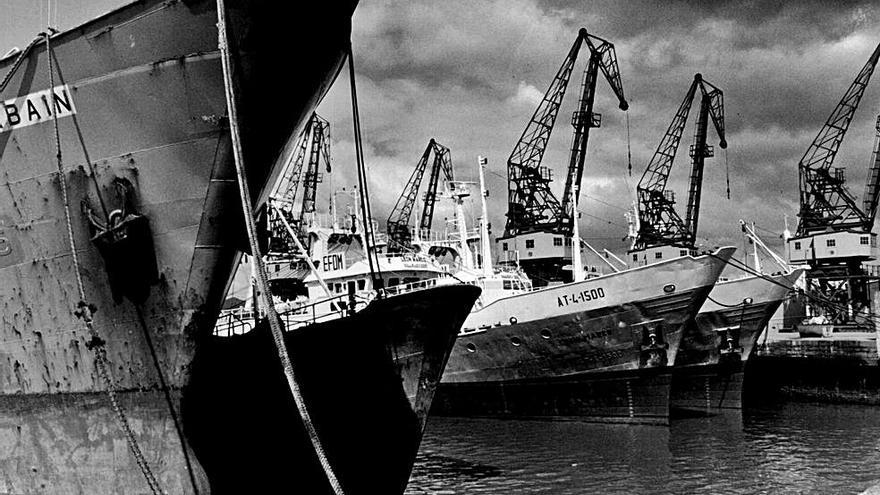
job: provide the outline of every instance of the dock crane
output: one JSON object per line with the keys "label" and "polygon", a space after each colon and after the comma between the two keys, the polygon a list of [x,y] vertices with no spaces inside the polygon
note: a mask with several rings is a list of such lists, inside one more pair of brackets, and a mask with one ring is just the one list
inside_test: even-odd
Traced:
{"label": "dock crane", "polygon": [[[504,236],[496,240],[502,247],[502,262],[518,262],[538,286],[549,281],[572,277],[562,277],[562,266],[571,255],[563,240],[571,233],[574,217],[571,213],[574,197],[580,189],[590,129],[601,125],[601,115],[593,112],[596,84],[600,68],[619,101],[619,108],[624,111],[628,109],[623,90],[614,45],[608,41],[590,34],[582,28],[545,94],[508,159],[508,211]],[[563,199],[561,204],[550,189],[552,175],[549,168],[541,165],[546,148],[580,50],[584,44],[589,48],[590,58],[583,75],[581,93],[577,109],[572,115],[571,121],[574,131]]]}
{"label": "dock crane", "polygon": [[[866,327],[874,328],[874,322],[864,316],[877,314],[876,308],[872,308],[872,296],[869,292],[869,282],[877,279],[868,273],[862,263],[878,258],[876,234],[872,232],[880,190],[880,158],[878,154],[879,139],[875,144],[861,208],[846,186],[844,169],[832,166],[838,150],[851,122],[880,56],[879,44],[826,121],[798,164],[800,197],[799,221],[796,235],[788,240],[789,263],[809,266],[806,276],[808,294],[813,294],[803,317],[819,317],[841,328]],[[880,119],[875,128],[880,136]]]}
{"label": "dock crane", "polygon": [[[277,208],[271,208],[269,217],[270,245],[269,251],[282,254],[287,253],[293,249],[288,233],[277,215],[283,214],[288,223],[301,233],[310,220],[309,216],[315,213],[317,185],[323,180],[319,164],[323,161],[327,173],[331,172],[330,159],[330,147],[329,122],[318,115],[313,113],[299,137],[291,157],[271,198]],[[295,214],[295,200],[301,183],[303,188],[299,214]]]}
{"label": "dock crane", "polygon": [[394,249],[407,249],[411,247],[412,235],[409,224],[428,163],[432,162],[420,220],[418,233],[430,231],[432,225],[434,208],[437,196],[437,189],[441,173],[447,182],[452,182],[454,178],[450,149],[435,141],[433,137],[429,142],[421,158],[417,164],[402,193],[392,210],[387,221],[386,228],[389,239],[389,248]]}
{"label": "dock crane", "polygon": [[[720,140],[719,145],[723,150],[728,146],[725,137],[723,91],[704,80],[699,72],[695,77],[686,95],[637,186],[637,228],[631,251],[634,262],[648,263],[668,257],[662,252],[667,251],[675,257],[694,248],[699,216],[703,171],[706,158],[714,156],[714,148],[707,144],[708,121],[710,117]],[[689,183],[689,191],[685,220],[674,209],[674,195],[667,188],[667,183],[693,101],[698,89],[701,95],[698,117],[695,125],[694,142],[690,148],[692,167]],[[637,252],[644,252],[640,261]],[[648,255],[649,249],[654,255]]]}

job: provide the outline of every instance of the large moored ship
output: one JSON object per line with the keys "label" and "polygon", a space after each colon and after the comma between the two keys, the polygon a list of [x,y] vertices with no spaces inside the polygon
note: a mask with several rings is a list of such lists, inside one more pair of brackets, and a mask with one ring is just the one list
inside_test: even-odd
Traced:
{"label": "large moored ship", "polygon": [[[224,411],[198,409],[205,392],[225,382],[230,397],[248,385],[211,372],[219,351],[208,343],[226,288],[245,244],[230,125],[241,128],[241,149],[254,202],[263,202],[300,130],[337,75],[348,51],[354,1],[291,3],[229,0],[222,23],[214,0],[147,0],[131,3],[66,32],[41,35],[28,47],[1,60],[0,164],[3,186],[0,190],[0,290],[4,302],[0,311],[0,437],[7,438],[0,456],[0,491],[15,493],[219,493],[236,488],[222,483],[230,478],[249,487],[285,486],[311,493],[330,490],[297,414],[287,389],[255,386],[285,406],[260,424],[282,434],[257,437],[259,449],[246,453],[230,451],[234,443],[215,445],[204,438],[250,425],[217,421]],[[332,364],[306,358],[324,338],[370,350],[360,356],[396,400],[397,410],[413,414],[400,379],[424,370],[395,368],[389,354],[391,336],[420,335],[416,319],[400,318],[395,331],[343,339],[352,328],[361,329],[370,315],[394,313],[400,309],[387,304],[339,320],[317,336],[317,324],[303,330],[290,354],[302,361],[297,371],[329,462],[349,494],[376,485],[402,492],[420,434],[399,437],[409,444],[369,480],[346,468],[347,444],[332,434],[343,410],[313,391]],[[430,316],[440,302],[453,305],[436,320],[440,345],[425,350],[425,363],[445,359],[459,307],[465,313],[476,296],[471,288],[431,300],[411,300],[411,306]],[[285,468],[256,474],[216,460],[246,455],[255,462],[280,454]],[[217,24],[228,33],[232,85],[225,83]],[[266,350],[268,336],[230,356],[248,363]],[[234,123],[227,115],[227,97],[234,92],[240,111]],[[296,57],[296,77],[278,77],[278,68]],[[269,369],[281,380],[281,365]]]}

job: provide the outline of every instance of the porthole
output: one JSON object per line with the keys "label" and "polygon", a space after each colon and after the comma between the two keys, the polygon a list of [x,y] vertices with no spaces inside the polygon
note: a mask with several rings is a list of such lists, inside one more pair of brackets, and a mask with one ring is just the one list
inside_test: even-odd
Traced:
{"label": "porthole", "polygon": [[753,300],[751,297],[748,297],[744,299],[743,302],[744,305],[748,305],[752,304]]}
{"label": "porthole", "polygon": [[472,353],[476,351],[476,346],[472,343],[468,343],[466,346],[467,351]]}
{"label": "porthole", "polygon": [[518,318],[511,316],[509,319],[510,324],[516,324],[518,320],[516,319]]}
{"label": "porthole", "polygon": [[518,347],[519,346],[523,343],[522,342],[520,338],[513,336],[515,337],[511,337],[510,342],[511,340],[511,344]]}
{"label": "porthole", "polygon": [[674,292],[676,288],[674,284],[668,284],[663,287],[663,291],[666,293],[670,293]]}
{"label": "porthole", "polygon": [[547,329],[543,329],[540,333],[541,337],[545,339],[550,339],[551,337],[551,332],[548,330]]}

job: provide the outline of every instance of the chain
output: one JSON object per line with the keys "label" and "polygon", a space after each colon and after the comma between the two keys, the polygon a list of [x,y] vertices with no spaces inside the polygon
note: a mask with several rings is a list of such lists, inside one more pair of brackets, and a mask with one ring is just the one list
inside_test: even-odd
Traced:
{"label": "chain", "polygon": [[[129,447],[150,488],[154,495],[165,494],[149,466],[138,444],[123,407],[119,402],[107,366],[108,360],[104,346],[105,342],[94,329],[92,315],[96,310],[95,306],[85,302],[86,296],[79,263],[70,211],[66,179],[63,168],[62,152],[57,112],[53,112],[54,133],[58,174],[64,206],[65,220],[80,301],[74,314],[83,321],[87,329],[90,339],[86,346],[95,353],[95,365],[101,378],[105,385],[107,394],[115,414],[125,435]],[[50,33],[43,33],[45,39],[49,74],[50,92],[54,87],[54,69],[51,56]]]}

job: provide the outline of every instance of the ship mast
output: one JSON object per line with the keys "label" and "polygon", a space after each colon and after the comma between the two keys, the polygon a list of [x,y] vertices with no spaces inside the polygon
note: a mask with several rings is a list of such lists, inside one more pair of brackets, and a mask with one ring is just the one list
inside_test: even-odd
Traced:
{"label": "ship mast", "polygon": [[489,236],[488,225],[489,221],[487,204],[488,190],[485,185],[484,169],[487,164],[487,159],[482,156],[478,156],[478,161],[480,188],[481,205],[480,238],[483,276],[488,277],[493,275],[492,257]]}

